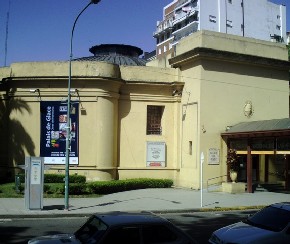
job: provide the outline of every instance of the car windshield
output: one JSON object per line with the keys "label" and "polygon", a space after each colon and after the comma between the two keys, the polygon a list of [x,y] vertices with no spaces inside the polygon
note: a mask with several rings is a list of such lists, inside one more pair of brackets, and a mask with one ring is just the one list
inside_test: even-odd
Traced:
{"label": "car windshield", "polygon": [[94,243],[102,237],[105,232],[108,228],[106,224],[101,220],[95,216],[91,216],[87,221],[80,229],[75,232],[75,237],[82,243]]}
{"label": "car windshield", "polygon": [[290,211],[289,211],[279,208],[271,206],[269,206],[261,210],[252,216],[249,217],[246,222],[251,225],[261,228],[277,232],[283,230],[287,225],[290,221]]}

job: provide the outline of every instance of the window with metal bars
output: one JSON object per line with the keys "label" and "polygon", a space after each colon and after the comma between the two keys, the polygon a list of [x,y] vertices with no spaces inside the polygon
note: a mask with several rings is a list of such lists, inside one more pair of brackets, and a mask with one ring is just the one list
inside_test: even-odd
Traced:
{"label": "window with metal bars", "polygon": [[147,127],[146,134],[149,135],[162,135],[162,127],[161,125],[163,112],[164,110],[164,106],[154,106],[148,105],[147,108]]}

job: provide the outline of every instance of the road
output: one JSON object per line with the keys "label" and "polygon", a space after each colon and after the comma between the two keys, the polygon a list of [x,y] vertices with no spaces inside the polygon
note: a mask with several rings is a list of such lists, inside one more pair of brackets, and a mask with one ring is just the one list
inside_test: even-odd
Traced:
{"label": "road", "polygon": [[[60,218],[42,218],[10,219],[0,219],[0,243],[7,244],[18,244],[27,243],[27,240],[40,235],[46,235],[62,233],[71,233],[73,232],[86,221],[87,217],[64,217]],[[249,214],[255,213],[252,211],[229,211],[225,212],[206,212],[184,213],[175,213],[159,214],[159,215],[168,219],[190,235],[200,243],[207,243],[207,241],[213,231],[221,227],[238,221],[244,218]]]}

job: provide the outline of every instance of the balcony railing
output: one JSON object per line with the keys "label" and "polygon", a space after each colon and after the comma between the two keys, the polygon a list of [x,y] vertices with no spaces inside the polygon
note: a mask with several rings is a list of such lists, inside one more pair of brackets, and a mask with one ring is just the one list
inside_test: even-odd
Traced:
{"label": "balcony railing", "polygon": [[174,43],[187,36],[197,31],[198,31],[199,23],[198,21],[194,21],[180,29],[177,30],[172,33],[173,37],[174,35],[174,39],[173,41]]}
{"label": "balcony railing", "polygon": [[158,24],[157,29],[154,33],[153,31],[153,36],[155,36],[164,31],[173,27],[173,21],[171,20],[164,20],[162,21]]}
{"label": "balcony railing", "polygon": [[192,1],[190,0],[183,0],[179,1],[176,5],[175,8],[178,8],[182,6],[190,3]]}
{"label": "balcony railing", "polygon": [[195,9],[191,9],[191,11],[187,13],[182,11],[182,12],[178,14],[175,16],[175,20],[172,22],[173,26],[177,24],[178,23],[179,23],[192,16],[198,14],[198,11]]}

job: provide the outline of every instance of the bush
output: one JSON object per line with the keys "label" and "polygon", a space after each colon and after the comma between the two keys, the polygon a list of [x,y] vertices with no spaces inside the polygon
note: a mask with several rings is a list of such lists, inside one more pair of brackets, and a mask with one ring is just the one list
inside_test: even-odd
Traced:
{"label": "bush", "polygon": [[[65,175],[63,174],[44,174],[44,183],[64,183]],[[69,182],[72,183],[85,183],[86,181],[86,177],[81,175],[70,175],[69,178]]]}
{"label": "bush", "polygon": [[45,183],[44,186],[44,193],[51,194],[63,194],[64,192],[64,183]]}
{"label": "bush", "polygon": [[[51,194],[57,194],[64,195],[65,193],[65,187],[64,183],[50,183],[48,184],[44,184],[44,193]],[[88,191],[85,183],[72,183],[70,184],[69,185],[69,194],[72,195],[82,195],[90,193]]]}
{"label": "bush", "polygon": [[89,187],[90,192],[97,194],[108,194],[125,191],[140,189],[151,188],[168,188],[172,186],[173,185],[173,181],[169,179],[130,179],[126,180],[122,180],[104,181],[93,182],[87,183],[88,189]]}
{"label": "bush", "polygon": [[16,177],[17,175],[20,179],[20,183],[25,183],[25,174],[17,174]]}
{"label": "bush", "polygon": [[[65,178],[65,175],[63,174],[44,174],[44,183],[63,183]],[[86,181],[86,177],[81,175],[70,175],[69,178],[69,182],[72,183],[85,183]],[[15,176],[19,176],[20,180],[21,183],[25,183],[25,174],[18,174]]]}

